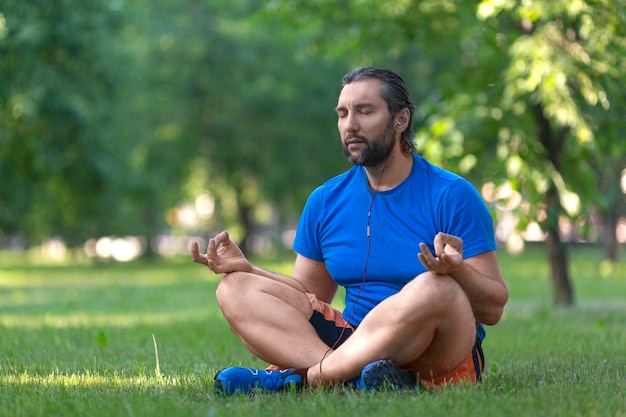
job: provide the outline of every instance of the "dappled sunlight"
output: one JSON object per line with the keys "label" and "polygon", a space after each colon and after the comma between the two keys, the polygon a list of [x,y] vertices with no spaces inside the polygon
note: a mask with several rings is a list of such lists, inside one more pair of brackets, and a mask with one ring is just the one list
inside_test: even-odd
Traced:
{"label": "dappled sunlight", "polygon": [[17,314],[1,314],[0,319],[0,325],[9,328],[27,328],[32,329],[53,328],[102,327],[132,328],[141,325],[170,325],[179,323],[198,322],[207,321],[212,318],[221,318],[217,313],[211,314],[208,310],[202,309],[181,311],[169,311],[161,313],[150,313],[106,314],[90,313],[83,311],[78,311],[66,314],[56,314],[28,315],[23,313]]}
{"label": "dappled sunlight", "polygon": [[67,250],[66,246],[62,240],[57,238],[52,239],[46,239],[42,242],[41,251],[43,257],[48,259],[54,262],[62,262],[66,259],[67,255]]}
{"label": "dappled sunlight", "polygon": [[207,240],[201,237],[173,236],[165,234],[167,235],[158,235],[153,237],[150,244],[153,251],[161,256],[168,257],[180,255],[187,255],[190,253],[190,249],[192,242],[197,242],[201,252],[204,252],[207,246],[208,242]]}
{"label": "dappled sunlight", "polygon": [[16,374],[0,375],[0,384],[17,386],[32,385],[46,387],[55,386],[69,388],[86,388],[104,386],[114,386],[119,389],[140,388],[146,388],[151,387],[155,388],[180,386],[181,381],[174,377],[161,377],[136,376],[116,374],[109,374],[103,375],[90,373],[80,374],[59,374],[55,373],[44,375],[34,375],[26,372]]}
{"label": "dappled sunlight", "polygon": [[146,245],[142,238],[131,236],[125,237],[103,237],[96,240],[94,239],[87,241],[84,247],[85,253],[90,257],[97,257],[101,259],[113,259],[120,262],[126,262],[134,260],[144,253]]}
{"label": "dappled sunlight", "polygon": [[[544,225],[547,219],[546,208],[540,205],[533,208],[514,187],[509,180],[499,184],[489,181],[482,185],[480,192],[486,203],[491,206],[496,220],[495,229],[496,238],[506,248],[509,253],[516,254],[522,253],[527,243],[545,241],[548,235]],[[594,221],[593,215],[587,216],[578,216],[582,211],[582,203],[579,195],[568,190],[560,178],[558,182],[560,203],[569,216],[561,215],[558,219],[558,227],[561,233],[561,237],[564,242],[595,243],[602,242],[603,233],[611,233],[610,229],[605,232],[598,221]],[[615,233],[619,244],[626,244],[626,218],[620,218],[616,226]],[[622,191],[626,192],[626,169],[622,174]],[[529,213],[533,216],[528,217]]]}
{"label": "dappled sunlight", "polygon": [[617,227],[616,233],[618,241],[622,244],[626,244],[626,219],[622,219],[619,223]]}
{"label": "dappled sunlight", "polygon": [[220,277],[189,262],[189,264],[137,265],[90,267],[57,267],[0,272],[0,327],[18,330],[104,328],[130,329],[140,327],[176,327],[187,326],[193,323],[205,323],[223,321],[214,296],[215,284],[209,281]]}
{"label": "dappled sunlight", "polygon": [[[112,270],[110,274],[105,270],[100,270],[95,274],[91,268],[79,268],[69,271],[62,276],[55,272],[54,280],[47,276],[29,274],[24,272],[0,272],[0,288],[16,289],[21,288],[53,288],[64,287],[69,285],[73,288],[91,288],[98,287],[111,288],[116,286],[123,287],[148,287],[172,285],[178,285],[185,283],[203,281],[215,274],[202,274],[202,270],[199,266],[199,272],[195,275],[190,275],[186,273],[179,275],[174,274],[170,271],[160,271],[156,270],[152,273],[141,272],[130,277],[119,274]],[[78,280],[77,277],[84,277]]]}
{"label": "dappled sunlight", "polygon": [[[553,306],[550,298],[546,296],[544,299],[515,299],[508,302],[505,308],[504,317],[527,318],[534,315],[542,311],[553,311]],[[600,299],[583,299],[576,302],[575,306],[563,308],[573,314],[582,313],[600,313],[604,312],[608,313],[613,312],[618,313],[626,310],[626,299],[616,299],[612,300]]]}

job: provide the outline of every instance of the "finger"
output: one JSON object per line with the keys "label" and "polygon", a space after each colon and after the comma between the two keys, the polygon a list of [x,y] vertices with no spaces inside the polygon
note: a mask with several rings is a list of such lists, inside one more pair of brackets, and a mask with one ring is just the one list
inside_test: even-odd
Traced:
{"label": "finger", "polygon": [[435,256],[439,256],[444,252],[445,244],[443,234],[444,236],[444,234],[440,232],[435,235],[434,242],[433,241],[435,252]]}
{"label": "finger", "polygon": [[425,257],[422,253],[418,253],[418,258],[422,265],[428,270],[430,270],[430,267],[428,262]]}
{"label": "finger", "polygon": [[419,246],[421,251],[422,252],[418,253],[418,258],[425,268],[430,269],[428,270],[432,269],[430,265],[435,259],[431,252],[426,244],[422,243],[421,242]]}
{"label": "finger", "polygon": [[198,242],[192,242],[191,249],[192,261],[198,263],[207,265],[206,264],[206,258],[202,255],[199,252]]}
{"label": "finger", "polygon": [[217,255],[217,246],[218,248],[217,236],[215,237],[210,239],[207,248],[207,254],[206,254],[209,259],[214,259]]}
{"label": "finger", "polygon": [[451,266],[450,263],[451,259],[447,253],[442,253],[438,258],[441,263],[447,267]]}
{"label": "finger", "polygon": [[200,257],[199,248],[199,247],[198,243],[194,241],[191,245],[191,252],[192,258],[194,261],[198,258]]}
{"label": "finger", "polygon": [[419,245],[421,252],[422,256],[423,256],[426,258],[430,258],[434,259],[434,256],[426,244],[422,242]]}
{"label": "finger", "polygon": [[213,238],[214,239],[216,243],[216,247],[219,247],[219,245],[225,246],[230,243],[230,238],[228,232],[224,231],[222,231]]}
{"label": "finger", "polygon": [[440,233],[442,242],[446,245],[450,245],[456,249],[462,248],[462,239],[456,236],[449,234],[444,233]]}
{"label": "finger", "polygon": [[195,256],[199,255],[199,250],[198,243],[194,241],[193,241],[191,245],[191,250],[192,258],[197,257]]}

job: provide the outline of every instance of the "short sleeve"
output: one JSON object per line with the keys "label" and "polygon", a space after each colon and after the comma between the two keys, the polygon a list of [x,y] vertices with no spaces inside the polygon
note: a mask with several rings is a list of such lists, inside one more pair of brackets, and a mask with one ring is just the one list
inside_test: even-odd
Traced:
{"label": "short sleeve", "polygon": [[463,249],[464,257],[468,258],[488,251],[495,250],[496,246],[493,219],[484,201],[474,186],[468,180],[461,179],[452,183],[442,196],[438,213],[441,223],[441,231],[460,237],[463,241]]}
{"label": "short sleeve", "polygon": [[323,261],[323,256],[320,243],[319,234],[319,229],[323,212],[323,187],[318,187],[310,195],[301,214],[296,231],[293,248],[296,252],[305,257],[317,261]]}

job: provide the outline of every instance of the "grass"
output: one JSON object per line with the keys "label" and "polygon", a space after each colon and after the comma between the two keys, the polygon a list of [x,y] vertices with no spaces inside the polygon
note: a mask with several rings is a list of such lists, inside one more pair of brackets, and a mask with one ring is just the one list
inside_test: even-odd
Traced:
{"label": "grass", "polygon": [[[366,394],[323,390],[224,399],[212,394],[213,374],[226,365],[264,366],[235,339],[217,308],[214,293],[218,277],[185,259],[146,263],[54,266],[23,264],[17,259],[0,258],[0,416],[299,416],[305,413],[321,416],[439,415],[452,416],[482,415],[495,416],[626,416],[626,325],[626,263],[604,264],[599,249],[575,247],[570,251],[577,305],[567,308],[552,308],[548,266],[541,246],[516,256],[501,253],[501,265],[512,293],[501,323],[489,329],[485,346],[487,367],[481,388],[457,387],[434,393],[387,392]],[[290,260],[264,261],[267,268],[289,272]],[[158,368],[154,343],[158,346]]]}

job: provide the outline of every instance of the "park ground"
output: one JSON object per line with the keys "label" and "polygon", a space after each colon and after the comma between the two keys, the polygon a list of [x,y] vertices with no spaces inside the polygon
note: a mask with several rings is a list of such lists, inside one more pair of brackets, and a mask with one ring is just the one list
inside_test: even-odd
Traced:
{"label": "park ground", "polygon": [[[390,392],[365,394],[348,390],[318,390],[226,398],[213,394],[213,374],[228,365],[265,366],[242,347],[219,312],[214,293],[219,278],[185,257],[149,262],[48,265],[25,262],[18,256],[0,253],[0,416],[298,416],[305,415],[327,416],[408,415],[437,416],[626,416],[626,325],[626,263],[603,262],[602,249],[591,246],[570,247],[571,267],[576,303],[568,307],[553,307],[548,262],[542,246],[535,246],[518,255],[500,254],[501,265],[512,295],[499,325],[489,328],[485,343],[486,367],[482,387],[456,387],[437,392]],[[258,261],[265,267],[289,274],[292,260],[291,255]]]}

